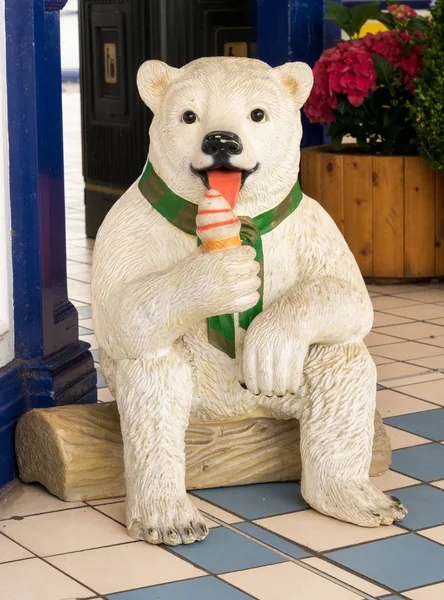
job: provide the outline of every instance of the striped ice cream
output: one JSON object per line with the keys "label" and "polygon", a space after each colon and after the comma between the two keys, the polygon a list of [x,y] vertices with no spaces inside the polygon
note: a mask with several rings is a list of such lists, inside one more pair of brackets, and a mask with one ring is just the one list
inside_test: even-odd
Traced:
{"label": "striped ice cream", "polygon": [[198,236],[202,242],[204,252],[210,252],[230,248],[240,247],[241,243],[240,234],[241,224],[238,218],[232,211],[229,203],[217,190],[211,190],[203,196],[202,200],[199,204],[196,222],[197,227],[196,230]]}

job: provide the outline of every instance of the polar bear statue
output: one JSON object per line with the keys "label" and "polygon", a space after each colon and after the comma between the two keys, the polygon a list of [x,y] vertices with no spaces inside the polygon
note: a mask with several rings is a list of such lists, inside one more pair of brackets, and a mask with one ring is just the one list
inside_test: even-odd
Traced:
{"label": "polar bear statue", "polygon": [[[121,419],[127,489],[127,525],[130,536],[156,544],[176,545],[204,539],[208,532],[204,519],[186,496],[184,435],[189,421],[227,420],[255,413],[259,409],[269,417],[301,421],[302,495],[310,506],[326,515],[362,526],[372,527],[400,520],[407,514],[400,502],[376,489],[368,480],[373,440],[376,387],[375,366],[362,340],[372,327],[372,304],[354,258],[333,221],[316,201],[302,194],[298,182],[302,130],[300,111],[312,88],[312,71],[304,63],[289,63],[274,69],[259,60],[228,57],[201,58],[177,70],[159,61],[146,61],[137,73],[140,96],[155,114],[150,130],[149,159],[143,173],[109,212],[98,234],[93,257],[92,294],[93,313],[102,369],[116,398]],[[196,236],[196,209],[212,181],[221,183],[217,189],[241,218],[244,246],[205,253]]]}

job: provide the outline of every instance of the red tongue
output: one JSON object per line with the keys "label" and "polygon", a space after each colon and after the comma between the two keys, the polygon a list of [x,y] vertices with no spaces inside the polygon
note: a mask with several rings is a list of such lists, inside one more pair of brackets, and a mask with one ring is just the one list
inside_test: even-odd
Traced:
{"label": "red tongue", "polygon": [[229,203],[232,209],[235,206],[241,185],[241,179],[242,173],[239,171],[212,170],[208,172],[209,187],[220,192],[220,193]]}

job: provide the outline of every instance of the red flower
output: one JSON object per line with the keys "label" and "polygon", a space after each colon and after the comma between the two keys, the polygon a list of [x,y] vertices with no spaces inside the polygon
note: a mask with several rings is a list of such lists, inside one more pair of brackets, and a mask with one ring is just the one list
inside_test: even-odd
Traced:
{"label": "red flower", "polygon": [[305,107],[305,111],[310,121],[325,124],[334,121],[333,109],[337,107],[337,99],[335,94],[346,94],[349,101],[353,106],[360,106],[368,96],[376,87],[376,75],[370,53],[358,43],[342,42],[335,47],[324,52],[314,69],[314,76],[315,82],[313,90]]}
{"label": "red flower", "polygon": [[341,42],[334,47],[325,51],[314,67],[314,87],[305,107],[305,111],[310,121],[325,124],[336,120],[333,112],[337,105],[338,95],[345,95],[352,106],[359,107],[369,97],[379,84],[373,62],[372,55],[381,56],[391,62],[396,70],[401,69],[403,76],[403,86],[409,91],[413,91],[414,85],[414,78],[420,75],[423,64],[422,56],[423,50],[423,44],[413,44],[412,35],[405,31],[389,30],[372,34],[367,34],[364,38],[347,42]]}
{"label": "red flower", "polygon": [[414,78],[420,75],[423,65],[422,55],[423,51],[423,44],[412,45],[412,38],[409,32],[391,31],[378,32],[376,35],[368,34],[361,40],[362,44],[369,52],[383,57],[390,61],[394,65],[395,69],[401,68],[404,73],[403,83],[409,91],[413,90],[414,83],[413,82]]}

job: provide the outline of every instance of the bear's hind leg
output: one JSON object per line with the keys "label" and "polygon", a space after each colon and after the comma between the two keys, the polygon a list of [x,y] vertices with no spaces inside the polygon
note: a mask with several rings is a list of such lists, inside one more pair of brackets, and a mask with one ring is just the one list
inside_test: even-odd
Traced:
{"label": "bear's hind leg", "polygon": [[172,350],[167,355],[153,359],[121,360],[116,362],[116,397],[120,414],[124,451],[125,474],[127,491],[126,518],[129,535],[156,544],[175,545],[203,540],[209,532],[204,519],[186,494],[185,479],[185,434],[188,423],[193,393],[193,384],[190,367],[179,354]]}
{"label": "bear's hind leg", "polygon": [[374,363],[363,343],[312,347],[305,365],[303,386],[304,404],[299,415],[301,428],[302,482],[302,495],[309,505],[324,514],[348,522],[367,527],[391,524],[404,518],[407,511],[397,499],[386,495],[373,486],[369,477],[374,431],[374,417],[376,402],[376,371]]}

